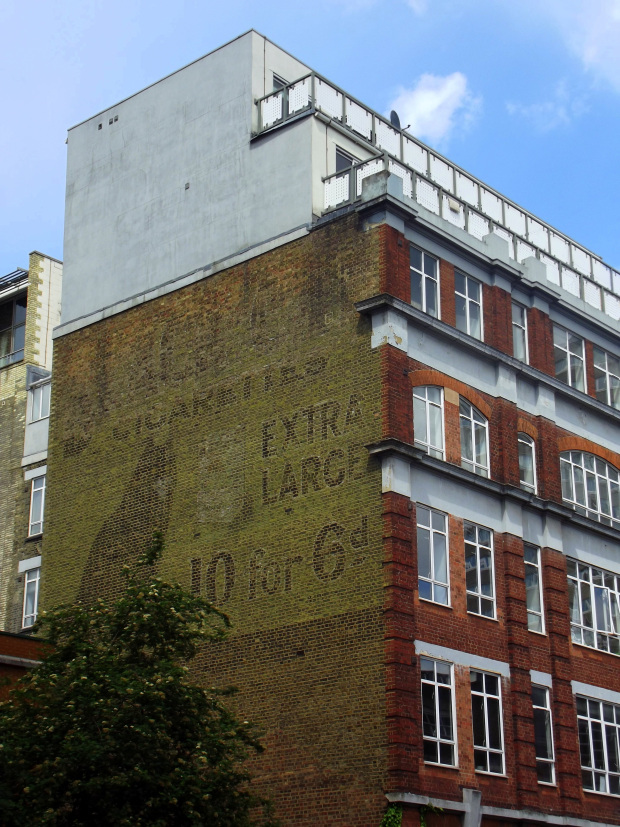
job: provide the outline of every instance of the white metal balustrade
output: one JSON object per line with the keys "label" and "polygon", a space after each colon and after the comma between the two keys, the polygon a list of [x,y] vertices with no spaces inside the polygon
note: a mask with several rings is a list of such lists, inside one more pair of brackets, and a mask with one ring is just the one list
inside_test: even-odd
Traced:
{"label": "white metal balustrade", "polygon": [[378,157],[354,165],[351,169],[327,177],[324,181],[324,212],[330,211],[361,199],[362,179],[385,168],[403,180],[403,195],[479,239],[492,232],[508,241],[510,257],[519,262],[529,257],[537,257],[546,267],[548,279],[591,306],[604,312],[616,321],[620,320],[620,273],[607,265],[597,256],[487,186],[402,130],[398,130],[387,120],[316,73],[310,74],[257,101],[259,113],[259,134],[306,112],[320,112],[351,131],[377,149]]}

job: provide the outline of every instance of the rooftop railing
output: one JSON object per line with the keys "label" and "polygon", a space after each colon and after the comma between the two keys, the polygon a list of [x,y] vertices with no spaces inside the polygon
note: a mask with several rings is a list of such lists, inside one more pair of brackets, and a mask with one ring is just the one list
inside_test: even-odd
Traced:
{"label": "rooftop railing", "polygon": [[376,148],[377,156],[324,179],[324,213],[361,199],[361,182],[367,176],[384,169],[403,180],[403,195],[478,239],[492,232],[507,240],[510,257],[519,262],[529,257],[536,257],[545,265],[548,280],[616,320],[620,320],[620,273],[604,263],[601,258],[475,178],[402,130],[398,130],[387,120],[317,74],[310,74],[258,100],[259,133],[272,129],[306,112],[320,112]]}

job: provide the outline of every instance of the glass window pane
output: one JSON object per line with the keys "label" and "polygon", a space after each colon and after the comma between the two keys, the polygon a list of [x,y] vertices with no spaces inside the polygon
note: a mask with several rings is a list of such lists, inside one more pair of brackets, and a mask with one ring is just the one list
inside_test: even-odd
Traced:
{"label": "glass window pane", "polygon": [[466,299],[460,295],[456,295],[455,298],[456,324],[457,329],[466,333],[468,332],[466,308]]}
{"label": "glass window pane", "polygon": [[555,354],[555,375],[557,379],[569,385],[568,360],[566,352],[555,347],[554,356]]}
{"label": "glass window pane", "polygon": [[436,318],[438,317],[437,292],[437,283],[428,279],[426,281],[426,313]]}
{"label": "glass window pane", "polygon": [[480,307],[476,304],[470,303],[469,307],[470,309],[470,320],[469,318],[470,327],[469,332],[471,336],[480,339],[482,338],[481,323],[481,318]]}
{"label": "glass window pane", "polygon": [[425,253],[424,260],[424,270],[425,274],[433,278],[436,278],[437,266],[437,260],[431,256]]}
{"label": "glass window pane", "polygon": [[517,327],[513,327],[513,353],[514,357],[522,361],[526,361],[526,344],[525,333],[523,329]]}
{"label": "glass window pane", "polygon": [[442,534],[434,534],[434,559],[435,579],[446,584],[447,580],[447,558],[445,538]]}
{"label": "glass window pane", "polygon": [[555,325],[554,324],[553,331],[553,336],[554,344],[567,350],[567,331]]}
{"label": "glass window pane", "polygon": [[25,325],[21,325],[18,327],[14,328],[13,345],[12,352],[17,352],[23,350],[25,345]]}
{"label": "glass window pane", "polygon": [[487,747],[487,739],[484,710],[484,697],[477,695],[472,695],[472,718],[474,746]]}
{"label": "glass window pane", "polygon": [[423,309],[422,300],[422,277],[420,273],[412,270],[411,273],[411,304],[419,309]]}
{"label": "glass window pane", "polygon": [[420,577],[430,578],[432,576],[431,571],[430,538],[430,532],[426,529],[422,527],[418,527],[417,535],[418,555],[418,572]]}
{"label": "glass window pane", "polygon": [[15,300],[15,307],[14,324],[17,325],[25,323],[26,319],[27,299],[27,296],[23,296]]}
{"label": "glass window pane", "polygon": [[538,569],[526,564],[526,575],[525,579],[526,583],[526,594],[527,610],[540,613],[541,609],[540,592],[540,587],[538,573]]}
{"label": "glass window pane", "polygon": [[410,250],[410,266],[420,271],[422,270],[422,252],[411,245]]}

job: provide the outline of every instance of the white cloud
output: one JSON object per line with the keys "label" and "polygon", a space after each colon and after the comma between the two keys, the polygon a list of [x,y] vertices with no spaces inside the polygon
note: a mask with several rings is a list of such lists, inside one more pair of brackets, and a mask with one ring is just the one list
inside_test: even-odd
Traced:
{"label": "white cloud", "polygon": [[620,0],[543,0],[526,0],[532,14],[539,18],[546,17],[558,32],[567,46],[581,62],[584,68],[598,78],[607,81],[620,93]]}
{"label": "white cloud", "polygon": [[429,74],[423,74],[412,89],[400,88],[397,96],[388,107],[398,113],[403,129],[409,124],[409,131],[415,136],[433,143],[438,144],[446,141],[457,125],[465,128],[476,115],[481,105],[481,98],[473,96],[469,89],[466,77],[459,71],[443,77]]}
{"label": "white cloud", "polygon": [[531,104],[508,102],[506,107],[510,115],[531,121],[537,130],[547,132],[559,127],[567,125],[586,111],[587,105],[581,96],[571,97],[564,81],[557,84],[552,97],[548,100]]}
{"label": "white cloud", "polygon": [[427,10],[427,0],[405,0],[406,4],[417,14],[420,15],[424,14]]}

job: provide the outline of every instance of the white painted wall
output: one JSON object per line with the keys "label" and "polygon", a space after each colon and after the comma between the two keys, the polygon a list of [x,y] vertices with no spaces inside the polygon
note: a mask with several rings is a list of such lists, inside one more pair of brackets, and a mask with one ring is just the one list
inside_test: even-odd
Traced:
{"label": "white painted wall", "polygon": [[69,131],[68,146],[62,324],[90,314],[216,262],[312,220],[311,151],[311,119],[305,119],[251,143],[257,108],[253,101],[271,90],[273,71],[290,81],[310,70],[256,32],[248,33]]}

